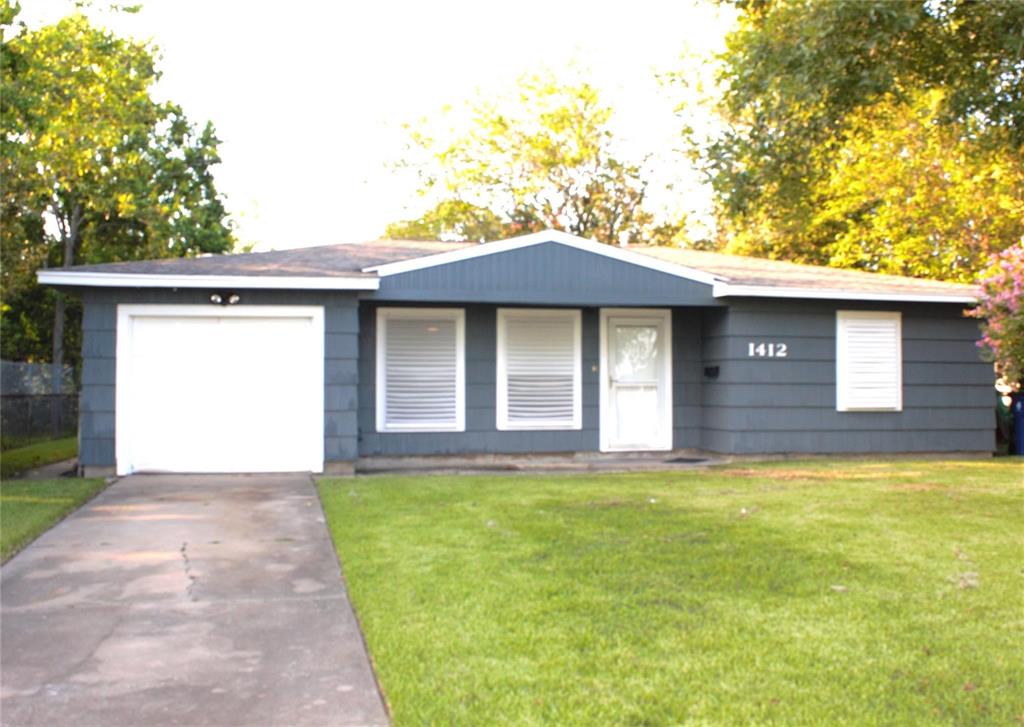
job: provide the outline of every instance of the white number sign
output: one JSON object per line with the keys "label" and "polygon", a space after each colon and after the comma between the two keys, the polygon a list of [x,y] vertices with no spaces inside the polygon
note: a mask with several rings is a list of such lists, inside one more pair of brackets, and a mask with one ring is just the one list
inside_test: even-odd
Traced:
{"label": "white number sign", "polygon": [[752,341],[748,343],[748,357],[773,358],[786,358],[788,355],[788,344],[783,342],[756,342]]}

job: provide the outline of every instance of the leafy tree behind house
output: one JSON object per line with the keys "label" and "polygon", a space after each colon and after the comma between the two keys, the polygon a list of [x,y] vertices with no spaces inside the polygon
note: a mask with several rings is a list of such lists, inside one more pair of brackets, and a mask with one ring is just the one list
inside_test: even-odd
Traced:
{"label": "leafy tree behind house", "polygon": [[231,251],[234,235],[212,177],[212,167],[219,162],[216,136],[211,124],[199,128],[191,123],[178,105],[154,101],[151,91],[158,78],[153,48],[94,26],[83,14],[73,14],[54,24],[31,30],[17,23],[18,6],[5,2],[2,11],[3,31],[0,142],[3,178],[0,253],[2,257],[2,351],[4,358],[62,361],[76,358],[79,312],[76,305],[35,283],[35,271],[44,267]]}
{"label": "leafy tree behind house", "polygon": [[471,240],[492,240],[551,227],[612,244],[627,242],[665,243],[682,236],[682,220],[655,224],[655,217],[644,206],[649,182],[640,163],[622,159],[616,154],[614,135],[608,126],[613,110],[601,102],[597,90],[586,82],[560,83],[547,74],[521,78],[513,104],[481,99],[469,106],[469,128],[440,143],[421,129],[412,134],[414,150],[428,159],[419,165],[420,193],[433,204],[421,217],[388,225],[387,237]]}
{"label": "leafy tree behind house", "polygon": [[696,155],[713,186],[722,229],[721,246],[733,252],[934,278],[972,280],[993,255],[1022,239],[1024,221],[1024,3],[1014,0],[971,2],[964,0],[735,0],[740,12],[739,27],[729,35],[719,78],[721,94],[714,104],[723,125],[708,138],[694,139]]}

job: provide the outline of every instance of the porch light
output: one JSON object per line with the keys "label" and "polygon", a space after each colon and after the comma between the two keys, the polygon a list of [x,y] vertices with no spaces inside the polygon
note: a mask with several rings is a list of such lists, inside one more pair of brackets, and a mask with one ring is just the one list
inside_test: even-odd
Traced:
{"label": "porch light", "polygon": [[237,293],[229,292],[218,292],[210,295],[210,303],[217,305],[235,305],[239,303],[241,299]]}

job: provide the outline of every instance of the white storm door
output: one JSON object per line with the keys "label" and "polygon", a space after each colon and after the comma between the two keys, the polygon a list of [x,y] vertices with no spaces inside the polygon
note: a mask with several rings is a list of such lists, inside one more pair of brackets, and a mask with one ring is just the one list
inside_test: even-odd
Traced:
{"label": "white storm door", "polygon": [[237,307],[156,305],[119,305],[118,326],[115,448],[118,474],[145,471],[180,472],[248,472],[323,471],[324,322],[322,306],[244,306]]}
{"label": "white storm door", "polygon": [[601,374],[602,384],[600,401],[601,417],[601,451],[664,450],[672,448],[671,315],[671,311],[662,309],[601,309]]}

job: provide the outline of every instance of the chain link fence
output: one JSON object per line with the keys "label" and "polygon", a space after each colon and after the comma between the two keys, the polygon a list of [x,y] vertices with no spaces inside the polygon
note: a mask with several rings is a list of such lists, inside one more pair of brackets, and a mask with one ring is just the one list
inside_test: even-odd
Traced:
{"label": "chain link fence", "polygon": [[78,395],[72,367],[49,364],[0,361],[0,437],[4,449],[34,440],[72,436],[76,433],[78,416]]}

